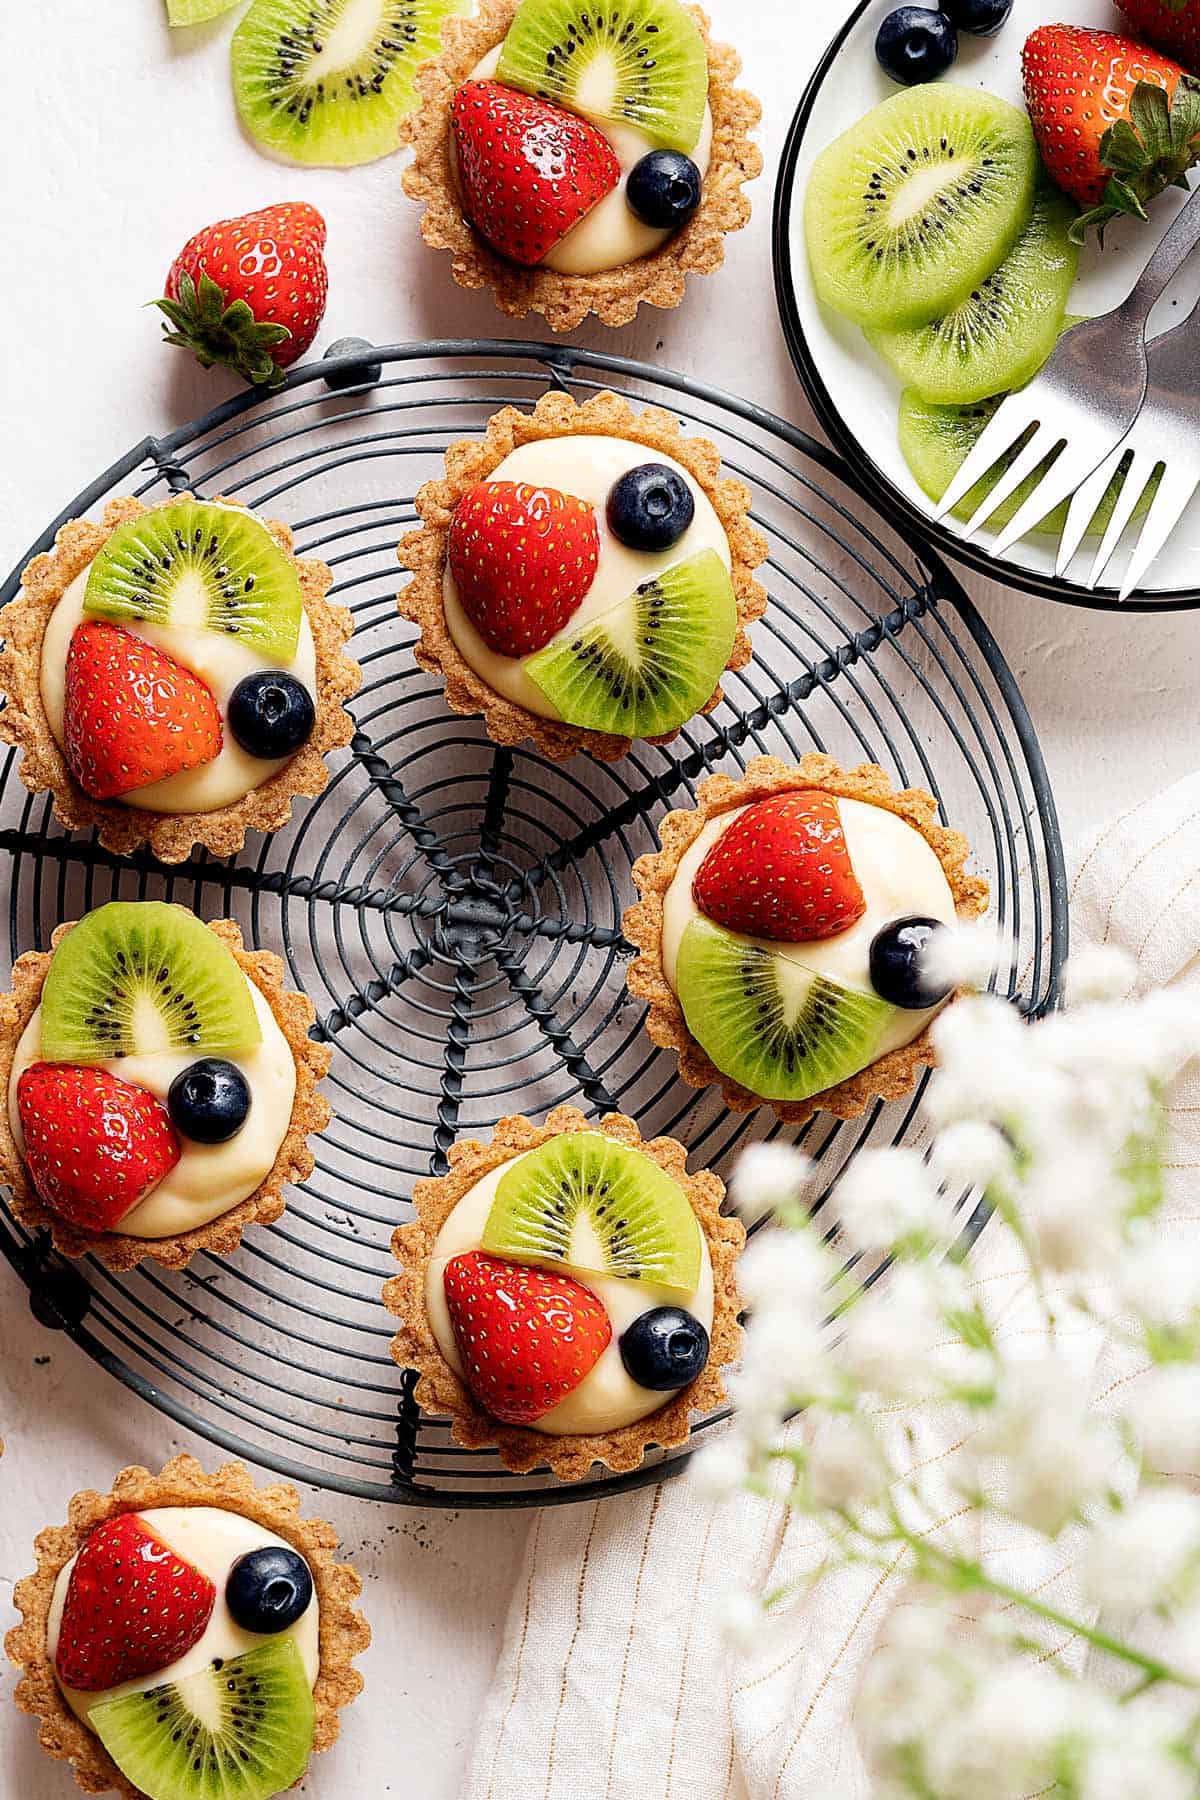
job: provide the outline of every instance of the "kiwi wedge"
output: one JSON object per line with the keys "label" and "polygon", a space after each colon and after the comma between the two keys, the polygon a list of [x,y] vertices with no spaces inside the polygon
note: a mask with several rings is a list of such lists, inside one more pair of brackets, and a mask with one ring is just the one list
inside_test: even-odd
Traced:
{"label": "kiwi wedge", "polygon": [[127,1056],[169,1051],[225,1055],[257,1045],[262,1035],[247,979],[227,946],[191,913],[165,902],[117,902],[106,904],[86,915],[57,945],[43,988],[41,1000],[41,1054],[46,1061],[88,1065]]}
{"label": "kiwi wedge", "polygon": [[312,1752],[316,1709],[300,1652],[293,1637],[279,1635],[228,1661],[218,1660],[194,1674],[93,1706],[87,1720],[124,1777],[149,1800],[266,1800],[283,1793],[304,1774]]}
{"label": "kiwi wedge", "polygon": [[642,583],[628,599],[548,645],[523,664],[526,672],[567,724],[633,738],[650,738],[677,730],[710,701],[731,652],[737,629],[737,608],[730,573],[716,552],[708,549]]}
{"label": "kiwi wedge", "polygon": [[922,326],[955,310],[1005,260],[1030,221],[1040,161],[1026,114],[988,93],[947,83],[927,83],[890,97],[820,154],[813,166],[805,199],[805,230],[813,282],[821,302],[861,325],[895,329]]}
{"label": "kiwi wedge", "polygon": [[721,1072],[766,1101],[800,1102],[852,1076],[872,1062],[894,1009],[876,997],[844,987],[776,951],[766,949],[703,918],[694,918],[685,929],[677,955],[675,988],[689,1029]]}
{"label": "kiwi wedge", "polygon": [[483,1235],[482,1247],[493,1254],[526,1263],[564,1266],[578,1271],[649,1283],[692,1295],[698,1287],[701,1269],[701,1240],[698,1222],[681,1187],[649,1157],[597,1133],[579,1132],[551,1139],[519,1160],[501,1177]]}
{"label": "kiwi wedge", "polygon": [[413,79],[417,65],[439,53],[442,21],[465,8],[464,0],[254,0],[233,36],[231,54],[235,100],[246,131],[273,153],[303,165],[354,166],[387,155],[399,149],[398,124],[417,102]]}
{"label": "kiwi wedge", "polygon": [[575,111],[600,124],[634,125],[657,144],[687,153],[696,147],[702,132],[709,82],[707,52],[698,25],[678,0],[542,0],[523,0],[506,37],[497,72],[497,80]]}
{"label": "kiwi wedge", "polygon": [[124,522],[111,535],[91,565],[84,597],[85,614],[118,622],[148,623],[180,630],[208,630],[239,638],[269,660],[288,663],[297,655],[303,600],[296,568],[260,520],[244,510],[217,503],[180,499]]}

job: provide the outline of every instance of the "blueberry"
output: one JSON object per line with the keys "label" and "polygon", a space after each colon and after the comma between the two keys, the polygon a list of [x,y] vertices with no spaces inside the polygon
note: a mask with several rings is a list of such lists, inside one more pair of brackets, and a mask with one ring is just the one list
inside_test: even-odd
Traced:
{"label": "blueberry", "polygon": [[626,195],[629,207],[644,223],[657,229],[674,231],[682,227],[694,214],[701,202],[703,177],[697,165],[687,156],[677,151],[661,149],[649,153],[636,164],[628,177]]}
{"label": "blueberry", "polygon": [[[378,383],[382,377],[382,363],[375,361],[365,361],[352,368],[329,372],[323,378],[327,387],[334,391],[342,391],[360,389]],[[373,348],[366,339],[349,337],[335,341],[324,353],[325,360],[366,352]]]}
{"label": "blueberry", "polygon": [[218,1058],[206,1058],[193,1063],[174,1079],[169,1089],[168,1108],[173,1123],[182,1135],[198,1143],[213,1144],[227,1142],[243,1128],[250,1109],[251,1099],[249,1086],[240,1069],[234,1063]]}
{"label": "blueberry", "polygon": [[951,67],[958,53],[958,38],[954,25],[943,12],[920,6],[904,6],[886,16],[879,30],[875,45],[877,61],[889,76],[907,86],[932,80]]}
{"label": "blueberry", "polygon": [[1014,0],[942,0],[942,7],[955,26],[960,29],[981,37],[990,37],[999,32],[1012,14]]}
{"label": "blueberry", "polygon": [[246,1553],[235,1562],[227,1579],[225,1593],[226,1602],[235,1622],[245,1630],[259,1634],[274,1634],[284,1631],[304,1614],[312,1598],[313,1586],[311,1574],[305,1560],[292,1549],[270,1545]]}
{"label": "blueberry", "polygon": [[625,1369],[635,1383],[651,1391],[669,1391],[681,1389],[696,1379],[705,1367],[709,1353],[709,1334],[699,1320],[682,1308],[660,1307],[640,1315],[619,1339],[619,1347]]}
{"label": "blueberry", "polygon": [[614,535],[623,545],[636,550],[657,552],[669,549],[681,539],[691,524],[695,513],[695,502],[690,487],[681,474],[664,464],[648,463],[636,466],[617,481],[610,491],[607,504],[607,521]]}
{"label": "blueberry", "polygon": [[902,1009],[919,1010],[940,1004],[949,995],[950,987],[928,981],[923,968],[925,951],[931,940],[942,927],[938,920],[922,917],[906,917],[895,920],[881,929],[872,942],[869,961],[871,981],[878,994],[889,1003]]}
{"label": "blueberry", "polygon": [[233,691],[228,708],[229,727],[238,743],[249,755],[264,759],[274,759],[290,756],[308,740],[316,723],[313,697],[299,680],[284,672],[265,670],[246,676]]}

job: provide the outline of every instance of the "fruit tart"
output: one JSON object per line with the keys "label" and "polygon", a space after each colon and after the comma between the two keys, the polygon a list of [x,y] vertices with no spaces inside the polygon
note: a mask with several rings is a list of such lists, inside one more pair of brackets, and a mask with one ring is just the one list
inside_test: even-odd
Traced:
{"label": "fruit tart", "polygon": [[719,1083],[727,1106],[739,1112],[769,1103],[783,1120],[799,1123],[821,1110],[843,1118],[860,1115],[875,1097],[897,1098],[934,1059],[929,1027],[950,993],[938,980],[929,945],[940,930],[986,911],[987,885],[967,871],[968,841],[937,821],[937,802],[925,791],[894,789],[883,769],[869,764],[843,773],[831,758],[813,752],[793,767],[769,756],[752,760],[741,780],[718,774],[700,785],[695,809],[670,813],[661,823],[661,851],[639,858],[632,873],[642,899],[624,915],[624,933],[639,953],[628,972],[629,991],[648,1004],[647,1031],[655,1042],[678,1052],[680,1075],[693,1087]]}
{"label": "fruit tart", "polygon": [[354,726],[343,704],[356,691],[362,673],[344,649],[353,627],[350,614],[326,599],[332,576],[324,563],[294,557],[290,530],[230,502],[179,495],[148,510],[132,497],[111,502],[101,524],[75,519],[61,528],[53,551],[35,557],[24,572],[22,592],[0,614],[0,686],[8,701],[0,715],[0,738],[22,748],[21,779],[32,792],[51,790],[55,814],[67,828],[95,827],[104,846],[123,856],[144,843],[164,862],[181,862],[197,843],[219,856],[239,851],[249,830],[272,831],[288,821],[295,797],[319,795],[327,782],[326,753],[349,742]]}
{"label": "fruit tart", "polygon": [[23,1619],[6,1637],[7,1654],[22,1674],[14,1694],[19,1710],[40,1720],[40,1740],[49,1755],[72,1766],[78,1787],[91,1794],[114,1792],[131,1800],[269,1800],[302,1779],[313,1753],[330,1748],[340,1732],[339,1709],[353,1701],[363,1684],[352,1662],[370,1644],[370,1631],[354,1604],[362,1585],[352,1567],[334,1561],[338,1533],[322,1520],[301,1518],[297,1493],[288,1485],[257,1487],[242,1466],[232,1462],[208,1476],[191,1456],[176,1457],[157,1475],[137,1466],[122,1470],[109,1493],[79,1491],[69,1503],[67,1524],[38,1534],[36,1572],[17,1583],[13,1600]]}
{"label": "fruit tart", "polygon": [[184,1267],[200,1249],[223,1254],[236,1248],[247,1224],[272,1222],[283,1213],[285,1184],[305,1180],[314,1166],[307,1138],[327,1126],[332,1112],[315,1088],[330,1066],[331,1050],[308,1037],[315,1010],[306,998],[283,988],[284,964],[271,953],[246,951],[238,927],[227,920],[206,925],[183,907],[155,901],[116,901],[55,932],[50,953],[28,952],[13,967],[13,992],[0,997],[0,1148],[0,1178],[11,1188],[13,1212],[26,1226],[49,1229],[56,1249],[70,1257],[94,1254],[112,1269],[128,1269],[147,1257],[172,1270]]}
{"label": "fruit tart", "polygon": [[714,272],[724,260],[724,236],[746,225],[751,211],[742,187],[761,172],[762,156],[749,137],[762,115],[758,100],[734,86],[742,65],[732,49],[712,42],[704,13],[680,0],[613,0],[598,10],[586,0],[480,0],[476,17],[445,22],[442,54],[417,71],[418,108],[401,127],[415,157],[403,180],[406,193],[425,206],[421,235],[431,248],[451,250],[453,278],[466,289],[491,288],[499,310],[515,318],[539,312],[554,331],[572,330],[590,313],[612,327],[630,322],[643,302],[670,309],[681,303],[688,275]]}
{"label": "fruit tart", "polygon": [[618,1472],[638,1467],[648,1446],[672,1447],[687,1440],[690,1414],[709,1412],[725,1398],[721,1370],[736,1357],[740,1338],[734,1265],[746,1238],[740,1222],[721,1214],[724,1186],[711,1172],[687,1173],[685,1148],[669,1137],[644,1143],[634,1122],[615,1113],[592,1125],[576,1109],[563,1106],[538,1127],[520,1115],[500,1120],[490,1144],[462,1140],[449,1150],[449,1173],[414,1185],[415,1220],[396,1231],[392,1244],[403,1271],[385,1286],[384,1301],[401,1322],[391,1346],[396,1362],[419,1373],[415,1398],[425,1410],[450,1418],[455,1439],[471,1449],[495,1445],[505,1466],[520,1473],[545,1464],[563,1480],[581,1479],[597,1461]]}
{"label": "fruit tart", "polygon": [[720,456],[710,440],[685,436],[671,415],[653,407],[636,412],[617,395],[602,392],[581,405],[562,393],[548,393],[530,415],[510,406],[492,417],[483,439],[455,442],[446,453],[446,477],[423,485],[415,502],[424,527],[401,541],[398,557],[414,577],[397,602],[403,615],[421,627],[414,653],[421,667],[444,676],[447,703],[455,713],[483,714],[490,738],[506,746],[530,737],[545,756],[560,760],[583,749],[604,762],[625,756],[636,738],[668,743],[690,719],[720,703],[722,674],[750,660],[749,626],[765,611],[766,595],[753,573],[767,555],[766,541],[749,520],[750,495],[742,483],[720,478]]}

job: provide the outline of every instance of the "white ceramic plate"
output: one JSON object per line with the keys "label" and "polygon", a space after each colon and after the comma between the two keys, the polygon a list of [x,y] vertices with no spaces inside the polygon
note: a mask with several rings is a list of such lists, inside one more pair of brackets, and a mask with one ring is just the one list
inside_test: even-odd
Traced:
{"label": "white ceramic plate", "polygon": [[[801,378],[824,427],[890,511],[928,536],[940,548],[988,574],[1050,597],[1084,604],[1115,604],[1115,590],[1103,589],[1096,594],[1054,577],[1054,541],[1033,536],[1003,559],[990,557],[986,531],[969,547],[952,532],[932,524],[931,505],[912,478],[899,451],[896,429],[900,382],[869,349],[859,329],[819,305],[811,286],[803,230],[803,201],[809,170],[818,153],[878,103],[898,90],[878,66],[873,52],[877,29],[897,0],[861,0],[846,28],[830,48],[799,108],[785,156],[777,199],[776,274],[785,326]],[[1010,20],[997,37],[983,41],[960,33],[960,56],[945,80],[982,87],[1022,106],[1020,55],[1025,36],[1039,25],[1065,16],[1080,25],[1121,31],[1121,16],[1107,0],[1016,0]],[[1171,192],[1154,205],[1149,227],[1131,219],[1110,226],[1103,251],[1095,244],[1085,249],[1069,310],[1089,316],[1105,312],[1122,300],[1184,196]],[[1132,606],[1200,605],[1200,498],[1196,499]],[[1151,323],[1152,334],[1182,320],[1200,292],[1200,258],[1197,254],[1164,297]],[[1110,579],[1123,568],[1127,545],[1110,566]],[[1082,557],[1073,572],[1087,569]]]}

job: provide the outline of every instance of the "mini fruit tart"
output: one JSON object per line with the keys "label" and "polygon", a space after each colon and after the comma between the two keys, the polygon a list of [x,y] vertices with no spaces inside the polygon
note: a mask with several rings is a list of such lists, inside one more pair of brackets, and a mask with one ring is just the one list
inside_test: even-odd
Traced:
{"label": "mini fruit tart", "polygon": [[767,555],[766,540],[749,521],[750,494],[741,483],[719,477],[720,456],[710,440],[685,436],[671,415],[655,407],[636,412],[612,392],[596,395],[581,406],[568,396],[550,392],[528,414],[510,406],[491,418],[483,439],[456,442],[446,452],[446,477],[423,485],[415,500],[424,528],[403,538],[397,554],[414,578],[399,596],[399,611],[421,628],[413,654],[424,669],[444,676],[447,703],[455,713],[482,714],[492,741],[508,746],[530,737],[543,754],[559,761],[583,749],[601,761],[617,761],[638,738],[666,744],[695,715],[710,712],[721,700],[720,678],[750,659],[749,627],[766,609],[766,594],[753,575]]}
{"label": "mini fruit tart", "polygon": [[13,992],[0,997],[0,1089],[8,1099],[0,1114],[0,1177],[12,1190],[12,1210],[25,1225],[49,1229],[56,1249],[71,1258],[94,1253],[111,1269],[128,1270],[146,1257],[179,1270],[201,1249],[220,1255],[236,1249],[246,1225],[272,1223],[284,1212],[284,1186],[307,1178],[315,1163],[306,1141],[329,1123],[332,1110],[316,1090],[331,1061],[331,1050],[308,1037],[315,1014],[310,1000],[283,987],[284,964],[273,953],[244,951],[240,929],[228,920],[205,925],[185,908],[156,901],[115,902],[57,929],[50,953],[28,952],[13,967]]}
{"label": "mini fruit tart", "polygon": [[104,846],[123,856],[145,843],[162,862],[182,862],[197,843],[219,856],[239,851],[249,830],[271,832],[287,822],[295,797],[318,795],[327,783],[326,753],[349,742],[354,725],[343,704],[360,684],[361,671],[343,648],[352,633],[351,615],[325,598],[332,578],[326,564],[293,556],[291,532],[230,502],[179,495],[148,510],[132,497],[109,503],[102,524],[75,519],[60,529],[54,551],[34,557],[24,572],[22,592],[0,614],[0,686],[8,700],[0,716],[0,738],[22,749],[21,778],[31,792],[52,791],[55,815],[69,829],[95,827]]}
{"label": "mini fruit tart", "polygon": [[51,1757],[71,1765],[78,1786],[89,1795],[114,1792],[131,1800],[195,1800],[220,1794],[243,1800],[269,1800],[301,1780],[314,1753],[330,1748],[340,1732],[339,1709],[354,1701],[363,1683],[352,1661],[368,1647],[371,1633],[354,1604],[362,1585],[352,1567],[334,1561],[338,1533],[327,1522],[301,1518],[298,1495],[291,1486],[257,1487],[241,1464],[228,1464],[209,1477],[191,1456],[180,1455],[156,1475],[138,1466],[122,1470],[109,1493],[78,1492],[69,1503],[67,1524],[38,1534],[36,1572],[17,1583],[13,1601],[23,1620],[6,1636],[7,1655],[22,1673],[14,1695],[18,1709],[40,1721],[40,1742]]}
{"label": "mini fruit tart", "polygon": [[899,1098],[934,1060],[929,1027],[950,994],[927,965],[927,949],[939,930],[986,911],[987,884],[966,871],[967,839],[937,822],[937,802],[923,790],[893,790],[885,771],[871,764],[844,773],[828,756],[812,753],[794,767],[769,757],[752,760],[740,781],[720,774],[699,785],[696,809],[669,813],[661,823],[661,851],[637,859],[632,873],[642,899],[624,915],[624,933],[639,952],[627,975],[630,992],[648,1003],[647,1031],[656,1044],[678,1051],[680,1075],[693,1087],[719,1083],[726,1103],[735,1112],[770,1104],[782,1119],[799,1124],[820,1110],[846,1119],[861,1114],[875,1097]]}
{"label": "mini fruit tart", "polygon": [[451,250],[453,277],[465,289],[491,288],[499,310],[513,318],[539,312],[556,332],[574,329],[590,313],[609,326],[627,325],[643,302],[667,309],[680,305],[689,274],[710,274],[723,264],[725,234],[745,227],[751,210],[742,186],[762,171],[762,155],[749,137],[762,115],[758,100],[735,86],[742,64],[732,49],[712,42],[705,14],[680,0],[614,0],[599,9],[584,0],[480,0],[476,16],[445,21],[442,54],[415,75],[421,105],[401,126],[415,156],[403,179],[406,193],[426,206],[421,233],[431,248]]}
{"label": "mini fruit tart", "polygon": [[416,1219],[395,1232],[392,1245],[403,1272],[384,1287],[385,1304],[402,1321],[391,1346],[397,1364],[417,1371],[416,1400],[426,1411],[449,1416],[456,1441],[471,1449],[495,1445],[505,1466],[520,1474],[543,1464],[564,1481],[582,1479],[597,1461],[617,1472],[637,1468],[649,1446],[673,1447],[686,1441],[691,1413],[708,1413],[725,1399],[721,1370],[737,1356],[740,1334],[734,1267],[746,1237],[741,1223],[720,1213],[725,1187],[712,1173],[687,1174],[685,1148],[669,1137],[644,1143],[634,1122],[616,1113],[593,1125],[574,1107],[556,1108],[541,1127],[518,1115],[500,1121],[490,1144],[463,1140],[449,1150],[449,1173],[414,1185]]}

